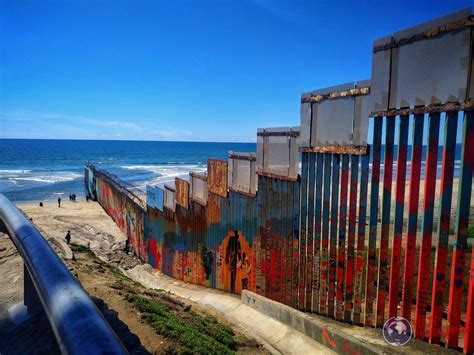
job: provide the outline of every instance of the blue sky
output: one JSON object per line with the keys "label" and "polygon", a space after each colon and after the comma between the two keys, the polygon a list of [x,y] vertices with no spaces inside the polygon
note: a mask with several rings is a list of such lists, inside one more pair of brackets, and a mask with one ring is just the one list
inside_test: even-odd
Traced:
{"label": "blue sky", "polygon": [[254,141],[257,127],[299,125],[299,99],[302,92],[321,87],[370,78],[372,40],[403,28],[473,4],[473,1],[268,1],[264,0],[164,1],[44,1],[0,0],[0,138],[128,139],[139,140],[248,141]]}

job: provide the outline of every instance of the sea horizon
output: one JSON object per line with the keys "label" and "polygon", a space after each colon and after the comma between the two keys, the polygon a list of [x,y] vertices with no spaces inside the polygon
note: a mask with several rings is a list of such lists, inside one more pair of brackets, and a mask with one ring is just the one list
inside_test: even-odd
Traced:
{"label": "sea horizon", "polygon": [[[109,140],[63,139],[32,139],[0,138],[0,192],[15,202],[34,202],[61,199],[67,199],[69,194],[75,194],[80,198],[84,198],[84,167],[88,162],[108,171],[145,192],[147,185],[162,185],[172,183],[176,177],[187,178],[190,171],[206,172],[208,158],[227,159],[228,151],[256,152],[256,143],[246,142],[217,142],[171,141]],[[455,177],[459,172],[461,147],[459,143],[456,148],[455,161]],[[442,151],[442,145],[438,150],[438,178],[440,178]],[[407,180],[410,172],[411,146],[408,146]],[[421,178],[424,176],[426,149],[424,144]],[[382,176],[383,174],[384,146],[382,146]],[[394,145],[394,161],[397,155],[397,145]],[[393,180],[397,169],[393,169]]]}
{"label": "sea horizon", "polygon": [[247,152],[256,151],[256,143],[226,142],[153,141],[100,140],[30,139],[2,139],[0,141],[0,192],[14,202],[33,202],[55,200],[59,197],[63,200],[72,192],[80,198],[84,198],[84,167],[89,162],[118,176],[125,181],[131,183],[144,192],[147,184],[160,185],[174,181],[175,177],[186,177],[190,171],[203,172],[207,169],[207,158],[227,159],[228,150]]}

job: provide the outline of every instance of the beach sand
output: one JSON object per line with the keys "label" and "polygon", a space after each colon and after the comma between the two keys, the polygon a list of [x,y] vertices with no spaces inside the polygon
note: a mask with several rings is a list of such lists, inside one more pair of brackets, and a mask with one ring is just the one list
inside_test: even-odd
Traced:
{"label": "beach sand", "polygon": [[39,203],[18,203],[17,207],[25,213],[33,222],[46,239],[52,238],[57,240],[61,243],[65,241],[65,237],[68,230],[71,232],[71,242],[85,246],[89,245],[91,250],[99,257],[106,260],[113,260],[117,253],[124,249],[126,238],[119,228],[105,212],[99,204],[95,202],[87,202],[83,199],[76,202],[62,201],[60,208],[56,202],[49,201],[43,202],[44,206],[39,208]]}
{"label": "beach sand", "polygon": [[[88,202],[84,201],[72,202],[64,201],[59,209],[56,202],[43,202],[44,206],[40,208],[39,203],[21,203],[17,205],[36,226],[45,238],[61,257],[73,275],[77,277],[83,287],[89,294],[130,353],[141,354],[164,354],[173,353],[182,346],[176,341],[158,334],[155,329],[141,318],[141,314],[130,303],[126,297],[131,293],[151,297],[159,303],[167,306],[187,324],[191,324],[190,315],[181,305],[191,306],[194,312],[203,317],[213,316],[221,323],[225,324],[233,329],[238,353],[255,354],[265,354],[269,352],[244,329],[229,322],[225,317],[210,306],[198,304],[169,293],[146,289],[124,275],[118,268],[128,269],[141,263],[134,256],[123,251],[126,238],[97,202]],[[0,233],[0,274],[8,277],[0,277],[0,353],[26,353],[32,349],[38,349],[39,352],[55,354],[59,352],[46,316],[42,315],[36,316],[19,326],[12,326],[8,314],[8,308],[23,300],[23,263],[15,247],[8,237]],[[64,238],[69,229],[71,233],[71,245],[67,245]]]}

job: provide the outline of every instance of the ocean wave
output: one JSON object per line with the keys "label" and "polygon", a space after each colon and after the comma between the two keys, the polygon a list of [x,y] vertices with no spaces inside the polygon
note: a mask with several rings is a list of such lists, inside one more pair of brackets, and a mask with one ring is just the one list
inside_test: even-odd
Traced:
{"label": "ocean wave", "polygon": [[9,175],[27,174],[32,172],[32,170],[14,169],[0,169],[0,176]]}
{"label": "ocean wave", "polygon": [[186,174],[190,171],[199,171],[197,172],[205,171],[207,165],[201,164],[167,164],[165,165],[123,165],[119,167],[125,170],[139,170],[149,172],[156,174],[161,177],[173,177],[181,175]]}
{"label": "ocean wave", "polygon": [[82,174],[75,173],[71,172],[55,172],[47,175],[43,173],[40,175],[23,176],[11,177],[6,178],[13,183],[18,183],[19,181],[34,182],[50,184],[71,181],[81,178]]}

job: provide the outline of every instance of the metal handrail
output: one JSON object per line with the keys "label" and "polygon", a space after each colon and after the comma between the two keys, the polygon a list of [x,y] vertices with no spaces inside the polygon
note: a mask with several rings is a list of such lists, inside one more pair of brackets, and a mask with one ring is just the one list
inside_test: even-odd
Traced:
{"label": "metal handrail", "polygon": [[127,351],[119,339],[91,299],[58,256],[34,226],[4,195],[0,194],[0,230],[8,234],[22,257],[27,271],[51,325],[57,341],[62,353],[73,354],[98,354],[102,353],[115,354],[126,354]]}
{"label": "metal handrail", "polygon": [[101,177],[108,180],[115,188],[122,192],[139,206],[146,211],[146,203],[137,193],[137,187],[121,179],[116,175],[104,170],[100,169],[89,163],[85,166],[93,171],[96,176]]}

